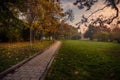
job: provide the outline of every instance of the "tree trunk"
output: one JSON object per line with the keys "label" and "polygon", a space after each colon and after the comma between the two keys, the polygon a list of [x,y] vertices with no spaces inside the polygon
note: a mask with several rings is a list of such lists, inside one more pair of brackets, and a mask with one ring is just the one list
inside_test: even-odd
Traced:
{"label": "tree trunk", "polygon": [[42,40],[43,36],[43,31],[41,29],[39,32],[39,40]]}
{"label": "tree trunk", "polygon": [[34,31],[31,27],[30,30],[30,43],[31,47],[34,42]]}

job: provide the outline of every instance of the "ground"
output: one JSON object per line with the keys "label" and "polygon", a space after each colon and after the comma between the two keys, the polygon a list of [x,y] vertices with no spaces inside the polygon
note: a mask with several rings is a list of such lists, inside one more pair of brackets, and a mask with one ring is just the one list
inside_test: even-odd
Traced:
{"label": "ground", "polygon": [[51,67],[52,68],[50,68],[45,80],[120,80],[120,62],[120,44],[107,42],[99,42],[87,41],[83,41],[77,40],[79,41],[66,40],[68,41],[62,41],[62,46]]}

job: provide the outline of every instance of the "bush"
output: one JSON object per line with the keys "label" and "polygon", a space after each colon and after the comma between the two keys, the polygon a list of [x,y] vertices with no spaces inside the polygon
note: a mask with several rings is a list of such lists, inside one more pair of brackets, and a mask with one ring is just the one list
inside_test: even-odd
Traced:
{"label": "bush", "polygon": [[109,41],[110,39],[110,34],[107,32],[97,32],[97,33],[93,35],[93,38],[98,40],[99,41]]}
{"label": "bush", "polygon": [[22,36],[21,35],[20,30],[13,27],[12,26],[8,32],[7,30],[7,35],[9,42],[17,42],[22,40]]}
{"label": "bush", "polygon": [[113,41],[118,41],[116,42],[120,43],[120,31],[113,31],[115,32],[111,32],[110,35],[110,40]]}

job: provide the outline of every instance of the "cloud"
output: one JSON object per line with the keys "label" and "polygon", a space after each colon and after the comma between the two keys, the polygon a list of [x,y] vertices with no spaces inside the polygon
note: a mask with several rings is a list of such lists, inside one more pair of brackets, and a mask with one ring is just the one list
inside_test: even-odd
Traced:
{"label": "cloud", "polygon": [[62,2],[61,6],[64,10],[73,9],[77,8],[75,7],[77,6],[73,5],[73,0],[61,0],[61,4]]}

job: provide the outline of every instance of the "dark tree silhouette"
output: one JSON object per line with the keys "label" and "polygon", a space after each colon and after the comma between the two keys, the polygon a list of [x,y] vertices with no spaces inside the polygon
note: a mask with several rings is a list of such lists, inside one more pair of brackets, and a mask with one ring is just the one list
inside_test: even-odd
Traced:
{"label": "dark tree silhouette", "polygon": [[68,9],[65,13],[65,16],[64,21],[69,21],[67,20],[72,21],[74,20],[73,10],[72,9]]}
{"label": "dark tree silhouette", "polygon": [[[109,24],[113,22],[113,20],[117,18],[119,15],[119,10],[117,6],[120,2],[120,0],[104,0],[105,7],[104,5],[104,7],[97,10],[92,13],[87,17],[83,16],[85,17],[82,17],[81,21],[76,24],[77,25],[83,23],[83,20],[85,24],[85,22],[89,21],[87,20],[84,21],[85,20],[83,19],[88,19],[94,14],[101,10],[105,9],[107,7],[112,7],[112,10],[113,8],[116,12],[116,14],[112,17],[109,18],[103,21]],[[87,9],[85,10],[90,10],[93,5],[99,1],[97,0],[75,0],[77,1],[73,4],[76,5],[77,5],[79,9],[82,9],[86,7]],[[119,19],[117,23],[119,23],[120,22]]]}

